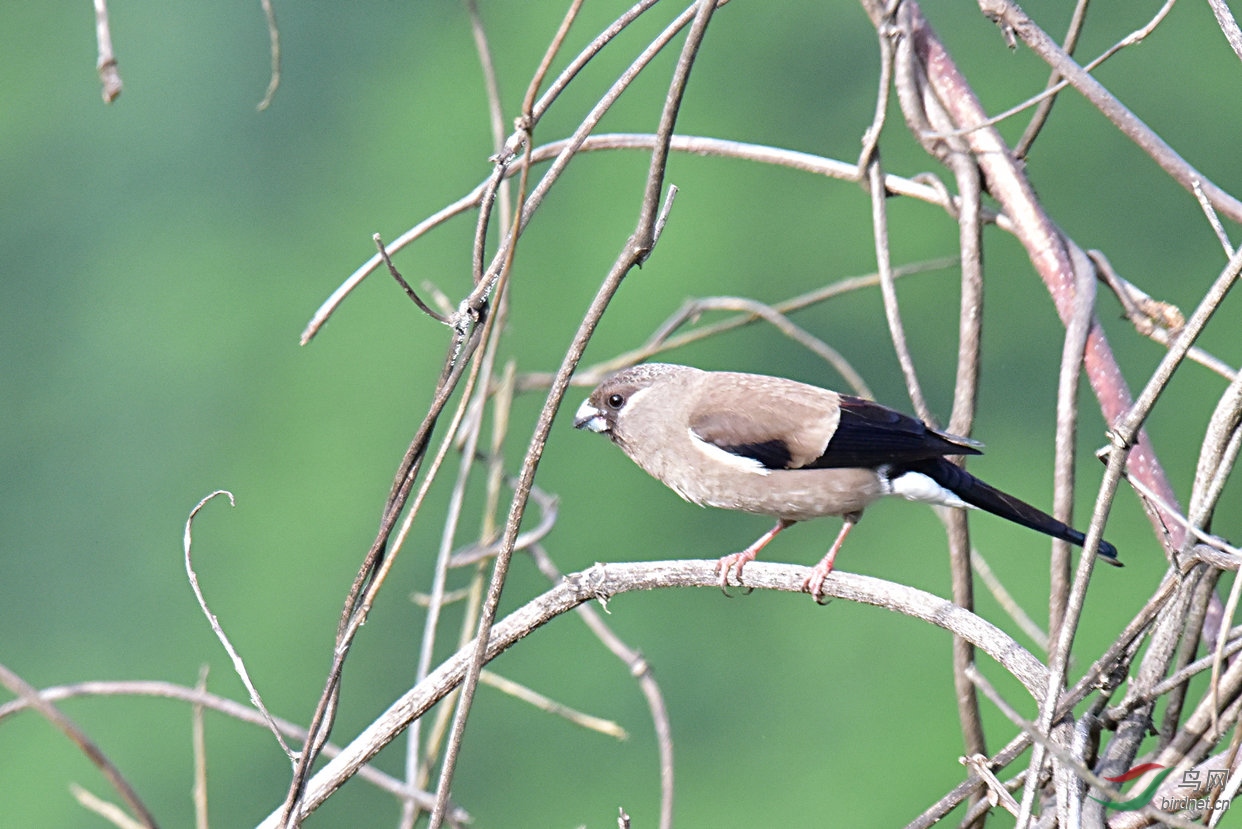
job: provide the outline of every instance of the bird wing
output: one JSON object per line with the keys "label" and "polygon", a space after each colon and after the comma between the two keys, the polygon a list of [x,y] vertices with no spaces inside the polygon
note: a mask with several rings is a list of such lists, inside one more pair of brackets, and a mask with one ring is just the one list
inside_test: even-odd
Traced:
{"label": "bird wing", "polygon": [[804,468],[822,456],[837,426],[840,396],[833,392],[789,380],[738,373],[719,372],[708,382],[702,383],[689,418],[689,426],[694,436],[732,454],[751,459],[772,470]]}
{"label": "bird wing", "polygon": [[940,432],[929,427],[919,419],[901,413],[875,402],[841,394],[838,425],[823,454],[806,466],[813,468],[869,467],[937,458],[949,455],[968,455],[981,454],[981,442]]}
{"label": "bird wing", "polygon": [[921,421],[874,402],[783,379],[733,373],[728,382],[705,384],[688,419],[693,436],[732,454],[756,461],[771,470],[871,467],[955,455],[981,453],[977,441],[937,432]]}

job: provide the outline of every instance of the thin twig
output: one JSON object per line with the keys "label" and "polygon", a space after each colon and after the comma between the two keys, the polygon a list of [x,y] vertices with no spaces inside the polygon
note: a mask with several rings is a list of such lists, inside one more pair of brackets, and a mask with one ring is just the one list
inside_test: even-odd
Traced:
{"label": "thin twig", "polygon": [[[572,379],[575,386],[592,387],[609,374],[664,352],[670,351],[765,319],[753,313],[742,314],[714,323],[699,325],[680,334],[675,333],[681,327],[695,320],[704,303],[712,304],[714,298],[689,299],[676,311],[638,348],[578,370]],[[880,285],[878,274],[844,278],[823,287],[767,306],[782,317],[850,292]],[[957,264],[956,256],[894,268],[893,275],[897,279],[951,267]],[[551,373],[532,372],[520,376],[518,390],[546,389],[552,381]],[[856,393],[868,397],[872,396],[862,378],[851,367],[851,373],[842,375]]]}
{"label": "thin twig", "polygon": [[[485,28],[475,0],[463,0],[470,22],[472,35],[483,74],[493,149],[498,160],[505,140],[504,109],[501,99],[495,65]],[[510,212],[512,208],[504,165],[497,163],[481,195],[473,248],[473,282],[477,285],[482,281],[487,234],[491,226],[490,217],[494,197],[490,194],[497,193],[500,202],[502,227],[508,227],[512,220]]]}
{"label": "thin twig", "polygon": [[[945,162],[953,172],[960,193],[958,217],[961,270],[958,330],[958,354],[954,387],[954,398],[949,421],[949,432],[965,436],[972,435],[978,399],[984,302],[982,231],[981,176],[965,142],[959,139],[950,139]],[[980,707],[974,687],[962,675],[975,662],[974,647],[958,637],[953,644],[954,682],[964,743],[969,754],[978,755],[986,753],[986,740]],[[974,584],[971,557],[972,548],[966,510],[947,510],[940,513],[946,526],[954,602],[968,610],[974,610]],[[928,115],[934,123],[948,123],[948,116],[938,107]]]}
{"label": "thin twig", "polygon": [[[314,337],[348,295],[371,273],[383,263],[383,257],[377,252],[348,277],[320,306],[312,316],[300,337],[300,345],[307,345]],[[477,207],[483,188],[481,184],[475,190],[442,209],[399,236],[396,240],[387,245],[387,249],[394,253],[451,218]]]}
{"label": "thin twig", "polygon": [[[1079,406],[1079,383],[1087,344],[1095,314],[1095,298],[1096,276],[1086,257],[1077,257],[1075,262],[1078,279],[1075,302],[1076,308],[1066,326],[1058,378],[1054,473],[1054,516],[1067,524],[1072,524],[1075,487]],[[1054,539],[1050,564],[1050,585],[1048,609],[1048,627],[1050,638],[1055,638],[1062,623],[1071,592],[1071,573],[1072,559],[1068,543]],[[1070,256],[1074,256],[1080,251],[1074,247]]]}
{"label": "thin twig", "polygon": [[[1213,652],[1210,688],[1213,733],[1221,734],[1218,713],[1221,709],[1220,686],[1226,638],[1219,637]],[[1238,606],[1240,593],[1242,593],[1242,577],[1235,575],[1224,610],[1224,622],[1226,626],[1231,625],[1235,617]]]}
{"label": "thin twig", "polygon": [[686,318],[690,318],[703,311],[729,311],[742,312],[751,317],[766,321],[787,337],[822,359],[840,375],[856,394],[872,399],[874,395],[862,376],[845,357],[821,339],[794,323],[785,315],[772,306],[757,301],[739,297],[710,297],[696,300],[683,307]]}
{"label": "thin twig", "polygon": [[269,82],[263,98],[256,107],[258,111],[263,112],[269,107],[280,84],[281,72],[281,54],[280,35],[273,6],[271,0],[260,0],[266,23],[269,39],[270,67]]}
{"label": "thin twig", "polygon": [[[192,722],[192,747],[194,762],[194,773],[193,796],[196,829],[209,829],[208,797],[207,786],[205,725],[204,720],[205,706],[200,702],[196,702],[191,706]],[[205,693],[209,667],[205,664],[200,667],[199,677],[195,689],[200,694]]]}
{"label": "thin twig", "polygon": [[[463,506],[469,473],[473,467],[473,459],[479,431],[471,428],[466,435],[466,444],[445,516],[432,582],[415,675],[415,682],[421,681],[430,669],[442,610],[445,604],[445,587],[451,563],[450,557]],[[472,361],[471,373],[460,402],[438,450],[393,545],[393,554],[403,546],[412,528],[414,519],[448,453],[455,442],[470,406],[473,392],[486,365],[491,369],[487,357],[490,350],[485,348],[481,359]],[[411,733],[407,748],[406,781],[412,788],[421,785],[423,765],[420,761],[421,734],[417,724]],[[417,816],[417,804],[408,800],[403,809],[403,824],[412,828]],[[488,329],[495,325],[494,315],[487,323]]]}
{"label": "thin twig", "polygon": [[1242,32],[1227,4],[1222,0],[1208,0],[1208,4],[1212,10],[1215,17],[1230,46],[1238,58],[1242,60]]}
{"label": "thin twig", "polygon": [[[1178,506],[1162,500],[1160,496],[1134,477],[1127,474],[1123,477],[1142,497],[1144,501],[1149,503],[1187,535],[1195,541],[1197,546],[1192,551],[1193,557],[1220,569],[1237,570],[1242,562],[1242,548],[1229,544],[1226,539],[1205,531],[1182,512]],[[1201,547],[1209,547],[1219,552],[1219,557],[1209,559],[1204,557]]]}
{"label": "thin twig", "polygon": [[1175,371],[1187,357],[1188,352],[1239,277],[1242,272],[1242,252],[1236,252],[1205,294],[1182,330],[1151,376],[1124,419],[1114,427],[1126,449],[1136,441],[1138,432],[1157,401],[1167,387]]}
{"label": "thin twig", "polygon": [[[1035,140],[1046,123],[1056,99],[1056,93],[1064,87],[1058,74],[1054,69],[1045,86],[1045,96],[1040,100],[1035,112],[1020,138],[1015,145],[1015,157],[1026,158]],[[1073,55],[1085,21],[1089,0],[1076,0],[1075,6],[1062,47],[1066,54]]]}
{"label": "thin twig", "polygon": [[[1140,701],[1152,701],[1167,694],[1179,685],[1185,684],[1188,680],[1205,671],[1211,670],[1215,661],[1215,654],[1210,654],[1182,667],[1175,673],[1146,691],[1147,697]],[[1226,646],[1222,652],[1227,659],[1242,650],[1242,627],[1237,627],[1229,631],[1227,637],[1221,637]],[[1129,708],[1124,710],[1110,711],[1110,716],[1115,720],[1119,720],[1128,713]],[[1137,697],[1133,700],[1127,700],[1127,705],[1131,706],[1141,700]]]}
{"label": "thin twig", "polygon": [[393,278],[415,304],[421,310],[429,316],[439,322],[447,325],[451,324],[451,320],[428,306],[402,276],[393,263],[379,233],[375,233],[372,238],[384,262]]}
{"label": "thin twig", "polygon": [[[1064,78],[1136,145],[1189,192],[1198,179],[1205,194],[1214,207],[1235,221],[1242,221],[1242,202],[1205,177],[1184,159],[1153,130],[1127,108],[1106,88],[1068,55],[1016,5],[1008,0],[978,0],[984,13],[1012,28],[1022,41]],[[1166,0],[1166,8],[1171,7],[1173,0]]]}
{"label": "thin twig", "polygon": [[236,673],[245,687],[253,705],[264,717],[270,730],[290,761],[296,763],[298,755],[285,741],[272,716],[263,702],[260,693],[252,681],[241,657],[224,631],[217,616],[210,610],[200,586],[193,564],[192,549],[192,528],[195,517],[209,502],[222,495],[227,497],[230,506],[236,506],[233,494],[225,490],[217,490],[202,498],[190,512],[185,523],[183,536],[184,562],[188,580],[200,607],[214,633],[228,655]]}
{"label": "thin twig", "polygon": [[[492,577],[479,619],[476,649],[463,681],[450,739],[442,765],[436,807],[431,816],[430,829],[438,829],[448,804],[449,790],[470,707],[470,699],[485,661],[486,649],[518,532],[534,477],[555,415],[567,389],[569,380],[600,318],[627,273],[651,253],[660,204],[669,143],[691,68],[715,8],[715,0],[699,0],[693,8],[694,16],[670,85],[657,134],[661,139],[654,150],[637,228],[600,288],[585,316],[563,361],[538,421],[519,474],[519,480],[505,527],[502,546],[496,558]],[[578,130],[584,134],[594,122],[589,118]],[[515,229],[524,224],[525,210],[519,211],[522,221],[515,219]],[[653,54],[654,43],[643,55]],[[546,175],[539,188],[548,181]]]}
{"label": "thin twig", "polygon": [[[1177,307],[1167,302],[1156,300],[1116,273],[1107,258],[1099,251],[1087,251],[1105,283],[1120,302],[1126,318],[1140,334],[1167,348],[1184,325],[1185,318]],[[1196,345],[1187,352],[1187,358],[1232,382],[1239,375],[1236,369]]]}
{"label": "thin twig", "polygon": [[879,142],[886,121],[894,68],[894,20],[891,15],[876,26],[880,53],[880,68],[875,107],[871,124],[864,131],[861,143],[862,147],[857,165],[857,178],[860,182],[865,178],[867,170],[877,157]]}
{"label": "thin twig", "polygon": [[1212,229],[1223,249],[1227,258],[1232,256],[1234,252],[1234,247],[1229,239],[1217,212],[1205,195],[1199,182],[1195,180],[1192,184],[1192,191]]}
{"label": "thin twig", "polygon": [[628,740],[629,736],[625,729],[614,721],[584,713],[535,691],[527,686],[485,669],[480,675],[481,682],[540,710],[564,719],[574,725],[619,740]]}
{"label": "thin twig", "polygon": [[[987,801],[993,807],[1000,805],[1008,812],[1016,817],[1018,812],[1018,805],[1007,786],[1001,782],[991,769],[988,758],[984,755],[977,754],[958,758],[961,763],[986,782],[988,789]],[[964,824],[974,823],[973,817],[968,815]]]}
{"label": "thin twig", "polygon": [[70,784],[70,792],[77,802],[84,808],[93,812],[111,823],[119,829],[142,829],[144,824],[135,820],[125,813],[120,807],[97,796],[77,784]]}
{"label": "thin twig", "polygon": [[[0,722],[23,711],[35,709],[39,699],[52,703],[62,700],[81,697],[149,697],[181,701],[215,711],[240,722],[259,727],[267,727],[267,721],[260,712],[242,703],[195,688],[162,681],[129,680],[125,681],[91,681],[62,686],[54,686],[41,689],[33,699],[19,698],[0,705]],[[415,798],[425,807],[429,807],[433,800],[428,793],[410,790],[399,780],[367,764],[357,770],[360,778],[374,785],[378,789],[400,798]],[[282,733],[291,738],[305,740],[307,731],[295,723],[276,717],[275,722]],[[452,814],[454,823],[470,823],[472,818],[466,811],[459,809]],[[322,753],[329,758],[337,756],[341,749],[336,744],[326,743]]]}
{"label": "thin twig", "polygon": [[[985,119],[973,125],[962,127],[939,135],[964,135],[975,129],[994,126],[1037,104],[1043,106],[1071,84],[1070,80],[1062,79],[1048,85],[1044,91],[1024,101],[997,115]],[[1082,67],[1083,71],[1089,73],[1123,49],[1141,42],[1160,24],[1171,9],[1176,0],[1165,0],[1165,4],[1147,24],[1131,33],[1113,45],[1099,56]],[[1001,27],[1012,33],[1014,30],[1007,22],[997,21]],[[1053,76],[1062,77],[1054,65]],[[1025,157],[1025,153],[1015,153],[1015,157],[1021,158]],[[1063,51],[1068,55],[1071,49],[1062,46]],[[985,15],[990,13],[985,8]]]}
{"label": "thin twig", "polygon": [[94,0],[96,23],[96,33],[98,57],[97,62],[97,70],[102,86],[102,96],[105,103],[109,104],[115,101],[122,91],[122,84],[111,38],[108,10],[105,0]]}
{"label": "thin twig", "polygon": [[[631,676],[637,678],[640,689],[646,699],[653,723],[660,759],[661,795],[660,829],[671,829],[673,822],[674,783],[673,742],[670,715],[661,689],[646,659],[641,652],[625,643],[603,619],[598,609],[588,604],[577,606],[575,611],[606,648],[625,664]],[[536,544],[531,549],[532,558],[538,569],[555,585],[565,578],[540,544]]]}
{"label": "thin twig", "polygon": [[918,415],[924,422],[934,426],[936,421],[931,412],[921,388],[905,335],[893,279],[888,239],[886,201],[884,178],[877,155],[873,155],[867,169],[871,198],[873,227],[877,265],[885,313],[888,323],[890,336],[906,383],[907,391]]}
{"label": "thin twig", "polygon": [[976,550],[972,550],[971,559],[975,571],[988,590],[1001,607],[1027,636],[1043,651],[1047,652],[1049,644],[1048,634],[1035,622],[996,576],[984,557]]}
{"label": "thin twig", "polygon": [[0,663],[0,683],[17,697],[23,701],[63,734],[97,767],[144,827],[156,829],[157,825],[154,817],[133,788],[117,768],[98,746],[76,723],[62,712],[50,701],[42,697],[38,690],[4,665]]}
{"label": "thin twig", "polygon": [[[659,0],[639,0],[616,19],[598,35],[571,61],[557,78],[553,80],[545,93],[526,110],[531,118],[530,129],[539,121],[552,104],[589,62],[596,56],[623,31],[656,4]],[[515,131],[498,157],[502,160],[506,155],[511,156],[515,154],[520,141],[524,136],[521,131]]]}
{"label": "thin twig", "polygon": [[[555,527],[558,515],[558,498],[545,492],[536,486],[531,486],[531,499],[539,507],[540,515],[536,525],[519,534],[513,543],[514,551],[525,550],[543,540]],[[449,560],[449,566],[454,568],[466,566],[496,556],[503,544],[499,539],[488,543],[475,543],[454,552]],[[506,482],[512,487],[516,487],[517,483],[516,479],[510,479]]]}
{"label": "thin twig", "polygon": [[[679,191],[676,185],[670,184],[658,215],[654,224],[652,235],[652,249],[653,251],[664,231],[666,225],[671,213],[674,202]],[[652,251],[648,251],[648,257]],[[638,264],[643,265],[645,261]]]}

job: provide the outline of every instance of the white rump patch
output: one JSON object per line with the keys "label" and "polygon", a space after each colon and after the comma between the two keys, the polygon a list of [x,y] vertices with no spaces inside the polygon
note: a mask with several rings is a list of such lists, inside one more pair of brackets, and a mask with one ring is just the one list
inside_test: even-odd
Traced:
{"label": "white rump patch", "polygon": [[688,431],[692,444],[707,457],[710,462],[722,464],[739,471],[764,475],[770,474],[773,470],[766,467],[758,460],[729,452],[712,443],[703,440],[691,427]]}
{"label": "white rump patch", "polygon": [[939,484],[927,475],[916,472],[907,472],[889,480],[889,492],[909,500],[951,507],[974,509],[974,506],[964,501],[955,493]]}

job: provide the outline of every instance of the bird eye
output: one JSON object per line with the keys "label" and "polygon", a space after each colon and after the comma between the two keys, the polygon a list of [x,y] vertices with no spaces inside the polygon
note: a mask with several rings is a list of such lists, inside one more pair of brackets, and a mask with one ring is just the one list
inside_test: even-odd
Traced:
{"label": "bird eye", "polygon": [[613,409],[619,409],[625,404],[625,397],[619,393],[614,393],[609,395],[606,401],[608,406]]}

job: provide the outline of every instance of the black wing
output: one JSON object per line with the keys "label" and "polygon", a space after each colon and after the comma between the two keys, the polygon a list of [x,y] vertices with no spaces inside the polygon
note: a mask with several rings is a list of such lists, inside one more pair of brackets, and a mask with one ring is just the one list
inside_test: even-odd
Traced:
{"label": "black wing", "polygon": [[840,420],[823,454],[804,468],[876,467],[885,464],[909,462],[953,455],[981,455],[979,442],[935,431],[919,420],[869,400],[842,394],[840,404]]}

